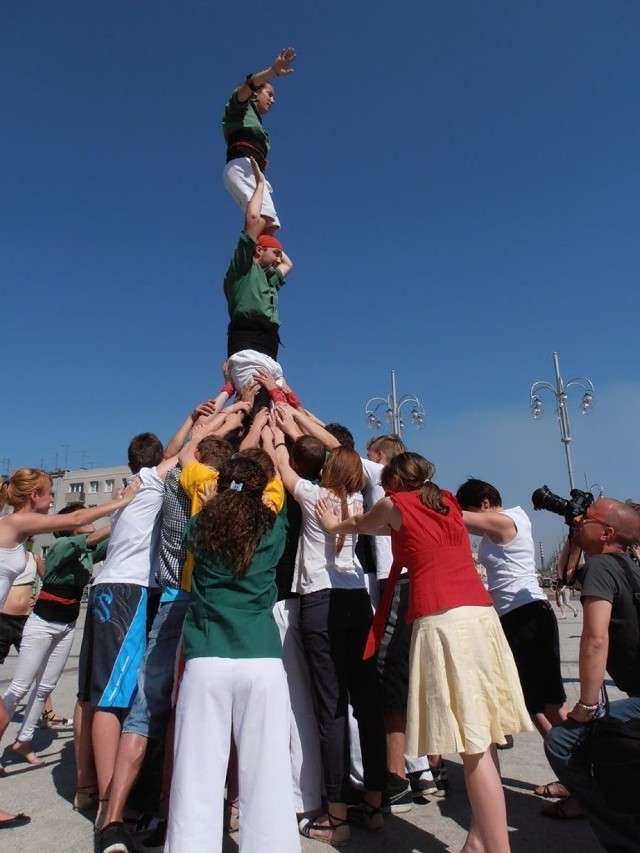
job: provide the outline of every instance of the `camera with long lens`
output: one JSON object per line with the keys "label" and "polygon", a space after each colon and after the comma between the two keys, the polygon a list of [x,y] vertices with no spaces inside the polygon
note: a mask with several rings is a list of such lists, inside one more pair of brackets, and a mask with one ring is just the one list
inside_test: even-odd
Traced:
{"label": "camera with long lens", "polygon": [[570,490],[570,500],[561,497],[551,492],[546,484],[537,489],[532,493],[532,501],[535,510],[546,510],[564,517],[566,524],[570,525],[576,517],[582,515],[594,502],[593,493],[575,489]]}

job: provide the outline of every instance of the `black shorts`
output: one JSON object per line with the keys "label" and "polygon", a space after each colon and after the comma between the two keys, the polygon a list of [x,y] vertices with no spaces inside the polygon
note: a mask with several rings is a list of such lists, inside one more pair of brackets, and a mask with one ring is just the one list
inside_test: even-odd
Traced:
{"label": "black shorts", "polygon": [[406,714],[408,694],[409,666],[409,659],[412,631],[412,624],[406,622],[409,602],[409,578],[401,577],[396,584],[390,604],[381,644],[377,656],[377,669],[382,708],[384,714]]}
{"label": "black shorts", "polygon": [[505,635],[514,656],[527,709],[532,714],[544,712],[544,705],[562,705],[566,699],[561,672],[558,624],[555,615],[549,602],[540,600],[519,607],[500,618]]}
{"label": "black shorts", "polygon": [[91,587],[79,664],[79,700],[101,709],[125,709],[130,707],[137,684],[137,674],[146,649],[148,591],[145,587],[123,583],[97,583]]}
{"label": "black shorts", "polygon": [[9,653],[12,645],[19,651],[23,632],[28,615],[9,615],[0,613],[0,664],[4,663],[6,657]]}

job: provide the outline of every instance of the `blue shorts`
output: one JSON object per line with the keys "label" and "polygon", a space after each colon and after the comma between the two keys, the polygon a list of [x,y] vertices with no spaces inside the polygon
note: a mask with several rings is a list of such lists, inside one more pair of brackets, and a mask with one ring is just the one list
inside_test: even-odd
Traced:
{"label": "blue shorts", "polygon": [[97,583],[91,587],[79,666],[79,699],[101,709],[126,709],[130,707],[136,686],[138,670],[144,655],[146,644],[148,590],[142,586],[124,583]]}
{"label": "blue shorts", "polygon": [[149,634],[146,652],[138,673],[137,690],[130,711],[123,724],[122,732],[137,734],[147,738],[162,739],[165,733],[171,710],[176,667],[182,634],[183,625],[190,598],[186,595],[169,601],[162,599]]}

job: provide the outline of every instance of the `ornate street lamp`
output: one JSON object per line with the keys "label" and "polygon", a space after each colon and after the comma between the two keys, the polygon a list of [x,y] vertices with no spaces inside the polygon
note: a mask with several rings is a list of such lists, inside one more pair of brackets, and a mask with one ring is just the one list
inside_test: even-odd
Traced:
{"label": "ornate street lamp", "polygon": [[571,387],[579,387],[583,389],[583,394],[581,402],[581,411],[583,415],[589,414],[594,405],[594,386],[590,379],[583,377],[575,377],[565,384],[561,378],[559,366],[558,353],[554,352],[553,357],[556,382],[555,386],[548,382],[542,381],[535,382],[530,388],[530,403],[532,416],[536,419],[541,419],[544,414],[544,405],[538,393],[541,389],[547,389],[555,396],[557,405],[557,415],[560,428],[561,440],[564,445],[571,491],[575,488],[570,446],[571,440],[569,418],[567,404],[567,390]]}
{"label": "ornate street lamp", "polygon": [[396,375],[394,370],[391,370],[391,393],[388,398],[376,397],[371,398],[366,405],[365,414],[367,418],[369,428],[380,429],[383,423],[378,414],[379,410],[384,406],[383,418],[391,424],[393,432],[400,436],[405,427],[401,412],[402,408],[407,404],[411,404],[410,420],[412,425],[419,429],[424,428],[425,410],[416,395],[408,394],[398,399],[396,392]]}

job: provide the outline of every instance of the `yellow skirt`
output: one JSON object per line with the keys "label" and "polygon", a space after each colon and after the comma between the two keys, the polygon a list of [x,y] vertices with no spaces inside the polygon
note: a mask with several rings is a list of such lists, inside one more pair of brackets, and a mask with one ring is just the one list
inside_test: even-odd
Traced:
{"label": "yellow skirt", "polygon": [[494,607],[467,606],[452,609],[440,614],[420,618],[414,622],[410,658],[406,743],[406,753],[410,755],[465,753],[472,754],[485,752],[491,743],[504,744],[506,735],[534,729],[525,704],[514,659]]}

